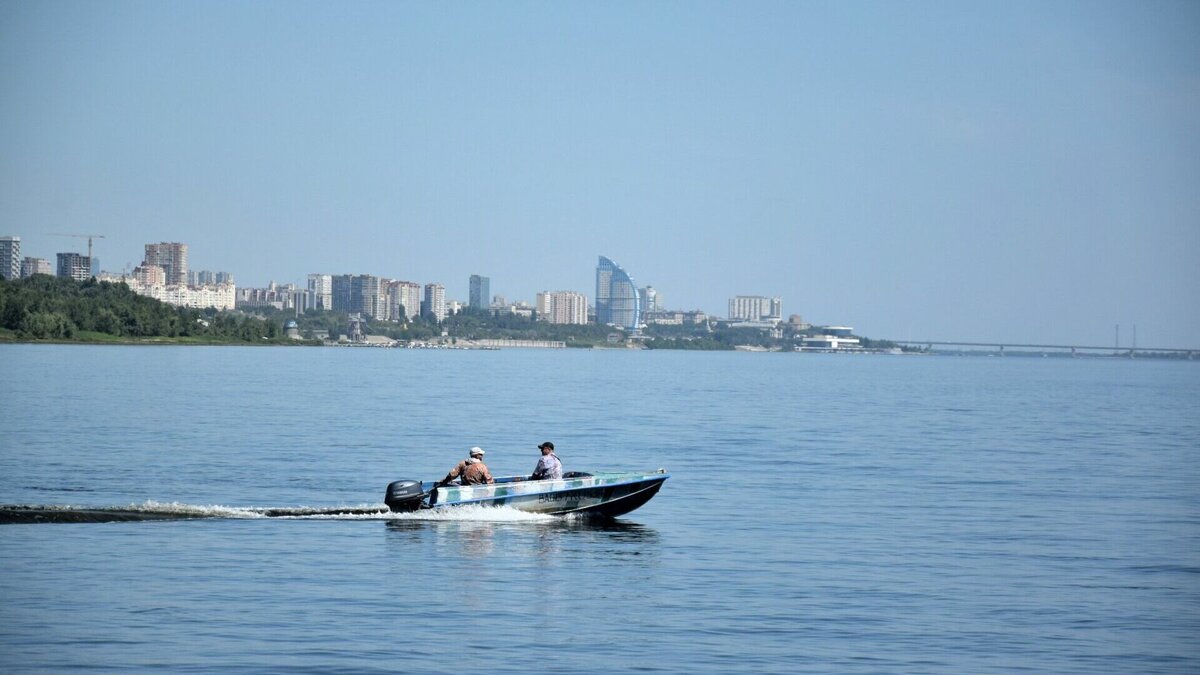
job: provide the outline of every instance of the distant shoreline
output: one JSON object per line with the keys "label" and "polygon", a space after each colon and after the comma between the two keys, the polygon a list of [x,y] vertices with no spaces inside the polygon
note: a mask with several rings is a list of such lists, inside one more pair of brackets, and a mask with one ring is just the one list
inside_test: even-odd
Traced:
{"label": "distant shoreline", "polygon": [[[388,346],[348,343],[325,343],[313,341],[284,339],[258,342],[207,340],[190,337],[174,338],[155,337],[139,339],[107,336],[111,339],[89,337],[70,339],[19,339],[10,331],[0,330],[0,345],[63,345],[155,347],[174,346],[243,346],[259,348],[272,347],[330,347],[410,350],[473,351],[490,351],[538,349],[545,351],[549,348],[525,347],[480,347],[465,345]],[[1130,355],[1129,349],[1122,349],[1117,353],[1079,353],[1006,350],[1002,353],[994,351],[935,351],[847,350],[735,350],[632,349],[627,347],[593,346],[589,348],[567,347],[548,351],[573,351],[590,349],[610,351],[722,352],[820,354],[844,356],[924,356],[941,357],[1044,358],[1063,359],[1082,358],[1087,359],[1177,361],[1197,361],[1186,353],[1172,352],[1137,351]]]}
{"label": "distant shoreline", "polygon": [[74,338],[59,338],[31,339],[17,337],[13,332],[0,329],[0,345],[13,344],[97,345],[128,346],[249,346],[258,347],[279,346],[283,347],[312,346],[323,346],[312,341],[274,340],[258,342],[237,340],[217,340],[192,337],[153,337],[137,338],[114,336],[104,334],[100,337],[87,336]]}

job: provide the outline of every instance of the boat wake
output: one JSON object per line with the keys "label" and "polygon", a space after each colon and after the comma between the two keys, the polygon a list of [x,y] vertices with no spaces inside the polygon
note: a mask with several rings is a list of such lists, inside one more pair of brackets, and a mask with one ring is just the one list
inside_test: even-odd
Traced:
{"label": "boat wake", "polygon": [[554,516],[524,512],[508,507],[465,506],[451,509],[441,509],[399,513],[391,513],[386,506],[375,504],[328,507],[236,507],[220,505],[195,505],[172,502],[147,501],[141,504],[94,507],[62,505],[0,505],[0,524],[33,523],[93,523],[203,519],[262,519],[331,520],[434,521],[532,522],[545,522],[557,520]]}
{"label": "boat wake", "polygon": [[430,509],[408,512],[385,514],[386,519],[405,521],[436,521],[440,522],[455,521],[494,522],[554,522],[562,520],[562,517],[523,511],[507,506],[494,506],[464,505],[451,508]]}

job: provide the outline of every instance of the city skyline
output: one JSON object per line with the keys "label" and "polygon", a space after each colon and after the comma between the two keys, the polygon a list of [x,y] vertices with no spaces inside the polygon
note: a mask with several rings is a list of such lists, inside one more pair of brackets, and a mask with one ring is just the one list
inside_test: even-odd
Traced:
{"label": "city skyline", "polygon": [[[219,285],[232,280],[234,273],[192,269],[189,263],[189,245],[185,242],[159,242],[143,244],[144,259],[137,263],[126,263],[121,270],[102,268],[93,276],[123,276],[146,283],[169,286],[180,285]],[[615,288],[622,294],[618,301],[619,325],[638,323],[651,307],[676,311],[699,311],[717,316],[721,315],[701,308],[663,307],[657,302],[657,290],[650,286],[638,286],[621,267],[605,256],[600,256],[595,289],[599,290],[600,267],[618,272]],[[337,304],[331,299],[336,278],[358,278],[360,283],[367,278],[403,285],[413,285],[411,281],[399,280],[386,275],[367,273],[337,274],[317,272],[307,274],[302,283],[272,279],[262,286],[239,285],[238,290],[264,290],[272,285],[289,286],[314,292],[313,303],[316,308],[327,309]],[[485,308],[491,306],[493,297],[510,297],[490,294],[490,277],[472,273],[468,278],[466,300],[446,295],[446,284],[435,282],[426,283],[426,292],[431,285],[440,288],[441,303],[455,301],[467,307]],[[569,310],[564,309],[565,316],[577,316],[578,297],[588,300],[587,294],[575,290],[550,292],[547,288],[534,293],[534,299],[516,298],[515,303],[537,307],[543,298],[564,293]],[[347,297],[342,301],[355,312],[366,310],[348,299],[352,293],[348,285],[342,292]],[[69,259],[89,259],[86,255],[70,252],[60,252],[55,255]],[[16,258],[18,274],[21,260],[42,260],[22,253]],[[396,312],[375,308],[367,313],[389,316]],[[643,306],[642,292],[651,293],[652,306]],[[19,250],[20,235],[0,236],[0,240],[15,240]],[[89,258],[93,264],[100,262],[99,255]],[[83,281],[82,272],[73,276]],[[424,301],[412,305],[425,307]],[[611,311],[606,309],[606,316],[611,319]],[[53,269],[44,273],[57,274]],[[776,307],[780,298],[775,298]]]}
{"label": "city skyline", "polygon": [[595,255],[608,255],[678,308],[722,314],[734,295],[782,296],[787,310],[815,323],[852,325],[863,334],[888,338],[1106,344],[1117,326],[1138,327],[1139,343],[1188,347],[1200,332],[1193,299],[1200,279],[1200,100],[1191,94],[1200,78],[1200,6],[1189,2],[1123,3],[762,3],[447,6],[211,5],[167,2],[126,7],[72,3],[9,3],[0,14],[0,233],[22,236],[22,255],[48,259],[83,246],[53,233],[97,233],[94,255],[111,272],[140,260],[145,242],[187,241],[194,268],[232,271],[241,286],[264,287],[270,280],[305,287],[309,273],[342,273],[441,282],[448,297],[467,299],[470,274],[490,277],[491,293],[529,301],[546,289],[592,292]]}
{"label": "city skyline", "polygon": [[[269,281],[265,287],[237,286],[237,307],[248,290],[255,296],[267,290],[273,303],[275,285],[310,294],[300,308],[335,309],[352,314],[362,313],[390,321],[411,306],[442,321],[450,314],[474,305],[477,281],[483,290],[490,287],[490,277],[470,274],[467,281],[469,301],[446,295],[446,285],[438,282],[419,283],[391,278],[383,275],[309,273],[306,283]],[[631,322],[642,326],[647,312],[696,312],[731,321],[779,323],[785,318],[780,297],[729,295],[725,315],[697,308],[666,307],[657,302],[657,290],[648,285],[640,287],[617,263],[602,255],[595,269],[595,288],[599,297],[600,286],[611,282],[613,271],[623,294],[619,312],[625,320],[614,320],[613,310],[597,310],[596,321],[632,329]],[[188,269],[186,243],[145,243],[146,259],[127,273],[103,269],[103,277],[128,276],[128,282],[156,283],[164,287],[147,294],[171,304],[222,309],[234,309],[234,294],[208,289],[192,298],[170,290],[171,285],[198,286],[232,284],[233,273]],[[506,300],[498,293],[485,307],[495,310],[504,304],[532,309],[552,323],[587,323],[588,309],[595,301],[579,291],[536,291],[532,305],[526,299]],[[97,257],[91,258],[92,272],[85,272],[83,261],[90,261],[88,256],[72,252],[58,252],[58,267],[48,266],[35,272],[84,280],[88,276],[101,276]],[[339,280],[359,284],[355,297],[373,297],[378,304],[369,308],[351,300],[350,284],[341,291],[345,297],[339,303],[328,299]],[[1137,324],[1114,324],[1115,346],[1137,347]],[[183,271],[172,274],[169,281],[164,268],[152,260],[164,255],[170,260],[183,259]],[[935,340],[939,344],[977,344],[970,340],[943,340],[938,336],[925,336],[921,339],[874,336],[909,343]],[[31,262],[47,263],[46,259],[21,254],[13,258],[18,262],[19,278],[27,276],[26,268]],[[0,235],[0,253],[14,244],[20,252],[20,235]],[[1059,345],[1088,345],[1103,349],[1104,340],[1063,342]],[[1193,349],[1182,345],[1148,345],[1143,339],[1142,348]],[[850,329],[831,321],[817,324],[850,334]],[[362,292],[362,284],[381,285],[371,293]],[[162,277],[157,280],[145,280],[143,269]],[[798,312],[790,312],[793,322],[803,316]],[[1131,331],[1122,342],[1122,327]],[[1014,345],[1028,344],[1017,341],[1007,342]],[[978,344],[999,344],[997,340]]]}

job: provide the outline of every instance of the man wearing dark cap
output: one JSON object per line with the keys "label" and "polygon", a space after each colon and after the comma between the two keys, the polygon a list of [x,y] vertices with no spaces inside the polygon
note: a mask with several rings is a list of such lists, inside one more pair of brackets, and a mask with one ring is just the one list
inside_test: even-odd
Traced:
{"label": "man wearing dark cap", "polygon": [[554,453],[554,443],[547,441],[538,446],[542,454],[533,473],[529,480],[546,480],[561,479],[563,474],[561,461]]}

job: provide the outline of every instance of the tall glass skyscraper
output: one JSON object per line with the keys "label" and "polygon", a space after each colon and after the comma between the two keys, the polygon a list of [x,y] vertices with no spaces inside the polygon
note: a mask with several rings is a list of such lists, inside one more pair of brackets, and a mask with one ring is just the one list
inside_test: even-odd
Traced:
{"label": "tall glass skyscraper", "polygon": [[489,277],[477,275],[471,275],[469,278],[469,307],[477,309],[487,309],[490,305],[490,281]]}
{"label": "tall glass skyscraper", "polygon": [[628,329],[637,329],[641,319],[641,311],[640,294],[635,282],[620,266],[604,256],[600,256],[596,271],[596,324],[611,324]]}

